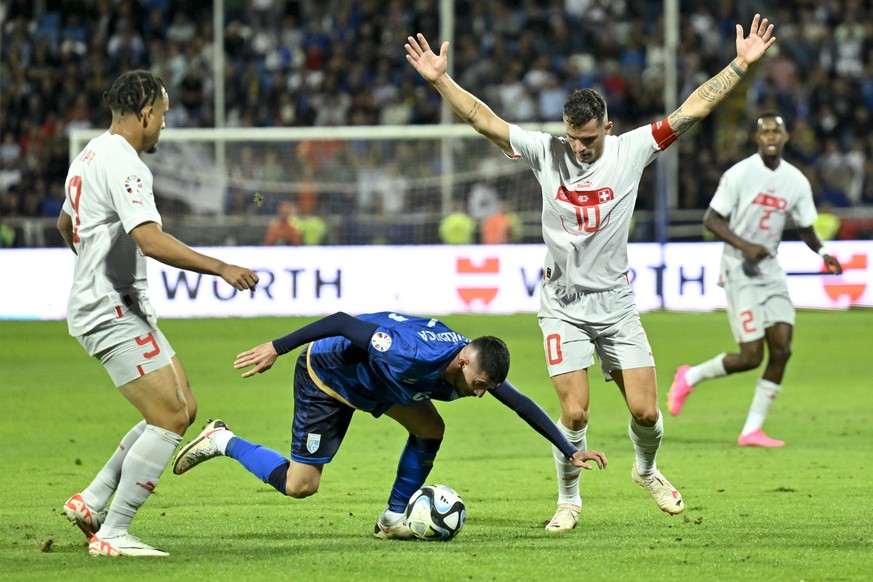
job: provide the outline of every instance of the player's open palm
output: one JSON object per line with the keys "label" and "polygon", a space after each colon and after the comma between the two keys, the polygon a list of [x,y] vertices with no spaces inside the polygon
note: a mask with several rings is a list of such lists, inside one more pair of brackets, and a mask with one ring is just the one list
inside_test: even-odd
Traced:
{"label": "player's open palm", "polygon": [[236,358],[234,364],[234,369],[242,369],[251,366],[255,366],[241,375],[243,379],[261,373],[268,371],[273,365],[278,357],[278,354],[273,346],[272,342],[268,342],[239,354]]}
{"label": "player's open palm", "polygon": [[759,60],[766,50],[776,42],[776,38],[772,36],[774,25],[768,23],[768,18],[762,18],[756,13],[751,24],[748,38],[744,36],[743,27],[737,23],[736,28],[737,33],[736,42],[737,56],[743,58],[746,62],[750,64]]}
{"label": "player's open palm", "polygon": [[447,41],[442,43],[439,54],[433,52],[423,34],[418,33],[416,37],[409,36],[405,47],[408,54],[406,58],[409,63],[421,74],[423,78],[432,83],[436,81],[447,69],[447,56],[449,44]]}

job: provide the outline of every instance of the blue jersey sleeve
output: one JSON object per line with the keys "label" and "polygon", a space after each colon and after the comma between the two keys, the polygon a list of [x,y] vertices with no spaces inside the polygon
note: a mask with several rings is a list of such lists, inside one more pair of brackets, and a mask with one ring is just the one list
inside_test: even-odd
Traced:
{"label": "blue jersey sleeve", "polygon": [[573,446],[548,415],[539,405],[508,382],[504,381],[501,385],[489,391],[501,403],[513,410],[535,430],[558,448],[565,457],[569,459],[578,449]]}
{"label": "blue jersey sleeve", "polygon": [[272,342],[274,347],[279,355],[287,353],[298,347],[313,341],[329,337],[346,337],[353,345],[366,351],[370,343],[371,338],[377,329],[377,325],[354,317],[343,312],[338,312],[316,321]]}

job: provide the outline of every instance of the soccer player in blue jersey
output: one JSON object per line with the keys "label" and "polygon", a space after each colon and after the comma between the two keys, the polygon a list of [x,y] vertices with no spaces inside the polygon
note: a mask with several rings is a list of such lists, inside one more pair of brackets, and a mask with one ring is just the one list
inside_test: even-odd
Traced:
{"label": "soccer player in blue jersey", "polygon": [[356,409],[378,417],[385,414],[401,424],[410,433],[398,465],[396,478],[386,506],[374,529],[375,537],[385,539],[408,539],[414,537],[402,518],[409,497],[427,481],[446,428],[432,400],[450,401],[467,396],[481,397],[488,392],[515,412],[556,447],[577,467],[592,469],[591,460],[600,468],[606,467],[606,457],[597,451],[577,450],[537,404],[506,381],[510,360],[507,344],[492,335],[470,340],[437,320],[385,312],[355,316],[339,312],[301,328],[281,338],[238,354],[234,365],[247,378],[270,369],[278,357],[308,343],[299,356],[294,374],[295,407],[290,460],[277,452],[237,437],[222,420],[211,420],[197,438],[181,448],[174,462],[173,472],[180,475],[204,461],[222,455],[237,459],[247,470],[289,497],[306,498],[318,490],[324,465],[334,459]]}

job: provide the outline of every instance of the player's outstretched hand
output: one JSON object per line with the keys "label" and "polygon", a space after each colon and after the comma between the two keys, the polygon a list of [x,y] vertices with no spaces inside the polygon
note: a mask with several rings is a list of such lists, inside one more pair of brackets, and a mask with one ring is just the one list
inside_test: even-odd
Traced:
{"label": "player's outstretched hand", "polygon": [[433,83],[442,75],[447,71],[447,58],[449,43],[443,41],[438,55],[433,52],[423,34],[418,33],[416,37],[408,36],[408,42],[404,45],[407,52],[406,59],[422,76],[426,80]]}
{"label": "player's outstretched hand", "polygon": [[259,280],[257,274],[251,270],[243,267],[229,264],[225,264],[221,269],[219,274],[228,284],[240,291],[254,289]]}
{"label": "player's outstretched hand", "polygon": [[234,365],[234,369],[242,369],[251,366],[255,367],[242,374],[242,378],[247,378],[257,374],[265,372],[271,369],[278,356],[272,342],[268,342],[239,354],[236,358]]}
{"label": "player's outstretched hand", "polygon": [[571,462],[576,466],[588,470],[594,469],[587,461],[594,461],[600,469],[606,468],[607,462],[606,456],[601,452],[589,450],[578,450],[571,459]]}
{"label": "player's outstretched hand", "polygon": [[825,254],[823,257],[825,266],[829,274],[840,275],[843,270],[839,260],[829,254]]}
{"label": "player's outstretched hand", "polygon": [[760,59],[765,52],[776,42],[776,38],[772,36],[774,25],[768,23],[768,18],[761,18],[760,14],[756,14],[751,24],[748,38],[744,36],[743,26],[736,24],[736,44],[737,56],[742,58],[749,64],[753,63]]}

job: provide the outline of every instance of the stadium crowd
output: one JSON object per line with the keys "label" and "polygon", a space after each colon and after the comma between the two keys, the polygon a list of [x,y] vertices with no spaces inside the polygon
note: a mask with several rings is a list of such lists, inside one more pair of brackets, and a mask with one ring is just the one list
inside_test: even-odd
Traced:
{"label": "stadium crowd", "polygon": [[[173,101],[167,127],[214,127],[213,3],[188,0],[9,0],[0,7],[0,94],[0,246],[15,245],[15,234],[2,224],[5,217],[56,217],[63,201],[63,183],[69,161],[68,133],[71,128],[106,128],[111,118],[101,96],[120,71],[144,67],[163,77]],[[276,127],[439,123],[441,102],[405,62],[405,36],[420,31],[435,39],[439,31],[439,0],[225,0],[224,54],[225,124],[230,127]],[[778,47],[747,80],[747,86],[679,143],[679,209],[705,209],[723,171],[749,151],[753,119],[764,109],[782,112],[792,135],[785,155],[811,180],[819,207],[854,208],[873,204],[873,14],[862,0],[798,0],[767,11],[777,28]],[[664,23],[662,0],[455,0],[454,77],[511,122],[559,121],[565,96],[573,89],[592,86],[605,95],[618,132],[658,119],[668,110],[663,102]],[[748,0],[723,1],[681,0],[677,57],[680,100],[734,55],[734,22],[744,22],[763,7]],[[655,173],[649,170],[640,189],[639,209],[652,209]],[[303,194],[295,203],[305,212],[330,213],[332,209]],[[274,168],[278,181],[301,169],[293,164]],[[229,191],[224,212],[239,211]]]}

